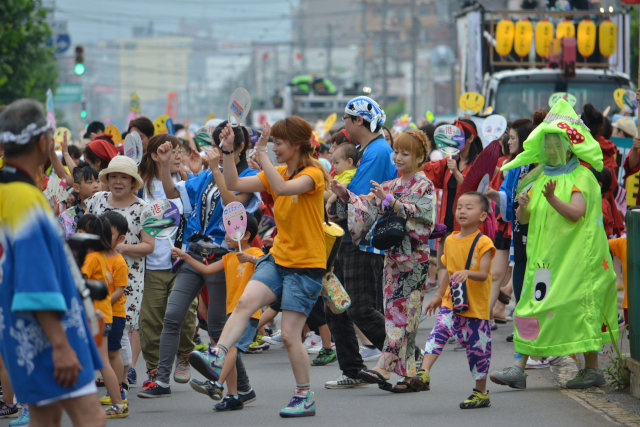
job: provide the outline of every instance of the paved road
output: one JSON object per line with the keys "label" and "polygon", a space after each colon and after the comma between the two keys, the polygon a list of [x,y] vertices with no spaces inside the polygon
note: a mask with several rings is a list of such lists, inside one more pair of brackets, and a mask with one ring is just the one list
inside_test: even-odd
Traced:
{"label": "paved road", "polygon": [[[450,344],[436,364],[432,373],[432,391],[418,393],[394,394],[382,391],[374,386],[343,390],[328,390],[323,387],[325,380],[334,379],[340,374],[336,363],[322,367],[311,367],[311,378],[317,401],[317,416],[298,421],[309,426],[340,426],[355,425],[368,427],[398,425],[502,426],[506,425],[529,426],[551,425],[572,426],[600,426],[610,424],[604,417],[585,408],[562,392],[553,382],[553,376],[549,369],[529,370],[528,391],[518,391],[490,384],[492,408],[460,411],[457,404],[471,393],[472,383],[464,352],[454,351]],[[248,372],[258,396],[257,400],[240,411],[217,413],[212,410],[214,402],[207,397],[192,391],[188,385],[172,384],[172,398],[146,400],[138,399],[132,391],[129,400],[131,415],[127,419],[110,421],[110,425],[128,425],[138,427],[153,427],[195,425],[247,426],[252,425],[264,427],[296,422],[282,419],[278,416],[279,409],[288,403],[294,382],[284,348],[273,348],[264,353],[244,357]],[[494,332],[492,368],[506,367],[511,358],[511,344],[504,341],[511,323]],[[427,318],[421,325],[418,343],[423,344],[434,321]],[[144,373],[143,360],[138,365],[138,373]],[[63,425],[71,425],[67,418]],[[0,425],[6,425],[6,420],[1,420]]]}

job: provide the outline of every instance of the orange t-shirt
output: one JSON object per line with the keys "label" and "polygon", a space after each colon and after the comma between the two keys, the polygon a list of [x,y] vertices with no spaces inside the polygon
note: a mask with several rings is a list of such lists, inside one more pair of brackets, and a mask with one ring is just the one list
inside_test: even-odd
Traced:
{"label": "orange t-shirt", "polygon": [[[255,265],[252,263],[240,263],[236,252],[231,252],[224,255],[222,258],[225,274],[226,286],[226,308],[227,314],[230,314],[235,308],[255,270]],[[261,258],[264,254],[260,248],[250,247],[242,252]],[[260,319],[260,309],[252,315],[252,318]]]}
{"label": "orange t-shirt", "polygon": [[[479,231],[464,237],[458,237],[460,232],[453,232],[445,241],[444,248],[444,252],[441,259],[448,272],[449,276],[460,270],[465,270],[467,260],[471,246],[475,238]],[[467,292],[469,305],[469,309],[465,312],[460,314],[461,316],[488,320],[490,317],[490,300],[492,279],[490,272],[485,280],[480,282],[469,279],[467,281]],[[487,251],[491,251],[491,259],[492,261],[496,250],[490,238],[484,234],[478,241],[475,247],[469,270],[474,271],[478,271],[480,266],[480,261],[482,257]],[[443,298],[442,306],[446,307],[452,310],[452,304],[449,285],[448,285]]]}
{"label": "orange t-shirt", "polygon": [[[95,252],[87,253],[84,263],[81,269],[82,273],[86,276],[88,280],[94,280],[103,281],[108,284],[108,269],[105,255],[101,252]],[[110,324],[113,322],[112,318],[111,293],[109,290],[107,297],[105,299],[98,301],[94,301],[94,308],[102,313],[105,317],[104,324]]]}
{"label": "orange t-shirt", "polygon": [[[126,288],[128,285],[128,274],[129,270],[125,260],[121,254],[111,257],[106,257],[106,259],[108,270],[111,276],[111,279],[108,284],[110,296],[114,293],[117,287],[122,287]],[[112,308],[113,316],[116,317],[126,318],[126,310],[125,306],[126,302],[126,295],[123,294],[116,302],[112,304]]]}
{"label": "orange t-shirt", "polygon": [[[257,175],[265,186],[268,193],[274,198],[274,216],[278,232],[274,240],[273,246],[270,252],[277,264],[283,267],[292,268],[326,268],[326,258],[325,239],[323,227],[324,217],[324,196],[325,184],[323,172],[316,167],[310,166],[299,172],[294,179],[304,175],[311,177],[314,183],[314,189],[306,193],[290,196],[276,196],[263,171]],[[286,181],[287,166],[279,166],[275,168]]]}
{"label": "orange t-shirt", "polygon": [[612,255],[620,259],[622,266],[623,279],[624,287],[624,296],[622,304],[622,308],[626,309],[628,308],[627,291],[627,237],[620,237],[622,238],[611,239],[608,241]]}

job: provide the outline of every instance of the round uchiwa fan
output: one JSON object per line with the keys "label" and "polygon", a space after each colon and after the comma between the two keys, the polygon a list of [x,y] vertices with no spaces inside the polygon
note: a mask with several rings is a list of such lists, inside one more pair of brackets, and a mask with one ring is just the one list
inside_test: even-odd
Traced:
{"label": "round uchiwa fan", "polygon": [[439,125],[434,132],[434,139],[438,148],[444,152],[448,157],[452,157],[456,156],[465,144],[465,136],[461,129],[453,125]]}

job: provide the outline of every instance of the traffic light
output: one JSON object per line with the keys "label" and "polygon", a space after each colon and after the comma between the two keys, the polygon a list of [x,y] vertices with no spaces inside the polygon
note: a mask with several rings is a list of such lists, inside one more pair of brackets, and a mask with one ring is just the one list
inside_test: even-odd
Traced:
{"label": "traffic light", "polygon": [[81,107],[80,117],[83,119],[87,117],[86,102],[82,100]]}
{"label": "traffic light", "polygon": [[74,73],[79,76],[84,74],[85,72],[84,57],[84,48],[81,46],[76,46],[75,51],[75,60]]}

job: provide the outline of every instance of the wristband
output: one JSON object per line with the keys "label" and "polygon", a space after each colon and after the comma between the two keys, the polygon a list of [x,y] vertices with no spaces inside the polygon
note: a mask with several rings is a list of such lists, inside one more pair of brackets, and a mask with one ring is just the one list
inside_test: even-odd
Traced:
{"label": "wristband", "polygon": [[267,152],[267,147],[258,146],[256,149],[258,151]]}
{"label": "wristband", "polygon": [[227,151],[221,148],[222,153],[225,155],[235,154],[234,153],[234,151],[230,150],[232,151]]}

